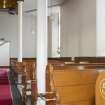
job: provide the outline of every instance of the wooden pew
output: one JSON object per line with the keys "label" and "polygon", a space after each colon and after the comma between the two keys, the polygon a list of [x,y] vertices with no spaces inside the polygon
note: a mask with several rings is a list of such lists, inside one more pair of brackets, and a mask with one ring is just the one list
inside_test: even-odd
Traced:
{"label": "wooden pew", "polygon": [[31,100],[31,105],[35,105],[36,104],[37,96],[37,87],[36,74],[35,76],[36,73],[35,72],[36,66],[35,62],[27,61],[29,62],[24,62],[25,64],[26,74],[26,78],[25,82],[26,84],[24,90],[26,98],[29,94],[30,95],[32,99]]}
{"label": "wooden pew", "polygon": [[[95,103],[95,84],[98,73],[95,69],[87,69],[81,70],[75,69],[71,69],[71,66],[70,68],[65,66],[64,67],[62,66],[57,66],[53,65],[55,66],[50,65],[47,70],[50,71],[51,75],[50,74],[46,74],[52,76],[53,80],[54,87],[53,87],[55,91],[59,94],[60,98],[60,105],[94,105]],[[47,91],[51,89],[48,86],[47,85]]]}
{"label": "wooden pew", "polygon": [[[32,99],[31,100],[31,105],[35,105],[35,104],[37,97],[37,85],[35,73],[35,62],[31,61],[25,62],[25,61],[21,63],[19,63],[16,61],[15,61],[11,63],[12,69],[15,73],[14,72],[15,75],[14,76],[15,80],[20,87],[22,87],[22,99],[25,103],[27,100],[28,95],[31,95]],[[20,74],[22,78],[21,77],[21,82],[18,81],[18,77]]]}
{"label": "wooden pew", "polygon": [[96,84],[96,105],[105,105],[105,71],[103,69],[102,73],[101,71],[97,79]]}
{"label": "wooden pew", "polygon": [[[25,80],[25,76],[27,75],[25,74],[25,66],[24,63],[21,63],[21,62],[14,62],[14,64],[12,64],[12,70],[14,72],[15,75],[14,75],[14,78],[15,80],[18,84],[21,84],[20,82],[23,82],[23,80]],[[19,79],[19,76],[21,76],[21,78]],[[21,80],[20,79],[21,79]]]}
{"label": "wooden pew", "polygon": [[65,62],[63,63],[72,67],[77,67],[79,69],[85,69],[83,68],[88,69],[97,69],[98,70],[105,69],[105,63],[91,63],[83,62],[85,63],[81,62],[83,63],[77,63],[69,62]]}
{"label": "wooden pew", "polygon": [[[77,63],[83,62],[94,63],[105,63],[105,57],[74,57],[74,62]],[[72,57],[59,57],[57,58],[48,58],[48,60],[54,60],[68,62],[72,62]],[[23,58],[23,61],[34,61],[35,63],[36,59],[37,58]],[[17,58],[12,58],[10,59],[11,63],[13,60],[16,61],[17,61]]]}
{"label": "wooden pew", "polygon": [[70,61],[68,62],[72,61],[72,57],[59,57],[57,58],[48,58],[48,60],[52,60],[61,61],[65,62],[66,61]]}
{"label": "wooden pew", "polygon": [[[88,63],[86,62],[86,63],[74,63],[70,61],[71,64],[68,63],[68,64],[65,64],[65,61],[59,61],[59,60],[49,60],[49,64],[52,64],[53,65],[52,67],[53,67],[53,69],[50,68],[51,69],[51,71],[54,71],[57,70],[57,71],[60,70],[61,71],[62,70],[62,71],[70,70],[71,71],[77,70],[81,68],[77,68],[81,66],[84,66],[85,68],[82,68],[82,70],[84,71],[83,69],[87,68],[87,69],[92,69],[93,72],[93,69],[96,69],[98,65],[98,67],[102,67],[103,66],[104,68],[105,64],[104,63]],[[24,92],[23,93],[25,94],[22,96],[27,97],[27,95],[26,95],[26,91],[31,91],[31,93],[33,93],[33,94],[31,94],[32,95],[32,103],[31,104],[34,105],[37,99],[37,88],[36,88],[36,84],[38,84],[34,81],[35,80],[35,77],[33,77],[33,74],[35,74],[35,68],[33,69],[34,71],[31,70],[31,68],[33,68],[33,66],[32,65],[35,64],[35,60],[24,60],[23,62],[24,62],[26,68],[28,68],[25,70],[25,75],[26,75],[25,83],[26,83],[26,81],[31,80],[32,81],[33,80],[33,82],[31,82],[31,90],[30,89],[27,89],[27,85],[25,84]],[[55,105],[59,103],[59,98],[58,97],[60,96],[57,94],[58,92],[56,92],[56,89],[53,88],[53,89],[52,88],[49,89],[47,88],[46,92],[47,91],[47,93],[46,93],[47,95],[42,95],[45,96],[47,98],[47,103],[48,105]],[[52,76],[53,72],[51,73],[51,72],[47,72],[47,75],[49,74],[50,75],[51,74]],[[80,102],[81,103],[81,105],[83,104],[83,105],[85,105],[85,102]],[[92,104],[87,104],[88,102],[85,100],[86,101],[86,105],[92,105]],[[50,83],[50,81],[49,81],[49,83],[47,83],[47,85],[52,83]],[[68,103],[66,104],[64,103],[64,105],[68,105]],[[70,101],[70,104],[72,104],[72,102]],[[46,87],[50,87],[51,85]],[[31,78],[32,76],[34,79]],[[50,101],[48,100],[50,98]],[[75,102],[78,102],[78,101],[75,101]],[[92,101],[90,101],[91,103]],[[63,105],[62,103],[61,105]],[[69,62],[69,61],[66,61]],[[88,70],[85,70],[88,71]],[[31,71],[31,74],[30,71]],[[94,75],[93,75],[94,78]],[[30,70],[28,71],[28,70]],[[32,75],[30,76],[30,75]],[[36,76],[34,75],[34,76]],[[50,80],[48,79],[48,80]],[[28,64],[29,63],[29,64]],[[26,65],[27,64],[27,65]],[[49,67],[48,68],[49,68]],[[49,70],[49,69],[48,69]],[[96,71],[95,71],[96,72]],[[49,78],[50,78],[50,77]],[[30,78],[31,78],[31,79]],[[48,82],[48,81],[47,81]],[[30,83],[29,83],[30,84]],[[95,83],[94,83],[95,84]],[[54,86],[53,86],[54,87]],[[24,99],[25,100],[25,99]],[[80,105],[80,104],[79,105]]]}
{"label": "wooden pew", "polygon": [[[48,60],[52,60],[63,61],[72,61],[72,58],[70,57],[57,57],[53,58],[48,58]],[[36,59],[37,58],[23,58],[23,61],[34,61],[35,63]],[[11,63],[13,61],[17,61],[17,58],[10,58]]]}
{"label": "wooden pew", "polygon": [[105,63],[105,57],[75,57],[75,61],[76,63],[83,62],[96,63]]}
{"label": "wooden pew", "polygon": [[22,98],[23,104],[25,100],[24,89],[26,77],[25,66],[24,64],[20,62],[15,62],[15,61],[11,63],[11,71],[12,71],[14,76],[13,77],[15,78],[13,78],[15,82],[16,83],[18,88],[20,91]]}
{"label": "wooden pew", "polygon": [[16,61],[12,62],[11,61],[11,66],[12,70],[16,72],[18,75],[21,74],[25,74],[26,78],[27,81],[31,80],[35,80],[36,79],[35,72],[35,64],[36,66],[35,62],[31,61],[25,61],[21,63],[20,61],[20,63]]}

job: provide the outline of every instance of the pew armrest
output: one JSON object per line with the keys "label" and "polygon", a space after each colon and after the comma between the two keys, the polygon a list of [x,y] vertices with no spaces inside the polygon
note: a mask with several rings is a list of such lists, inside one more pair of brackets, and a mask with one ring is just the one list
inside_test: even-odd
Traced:
{"label": "pew armrest", "polygon": [[38,98],[39,97],[43,100],[47,102],[53,102],[57,104],[55,105],[59,105],[60,101],[59,102],[59,97],[57,93],[58,92],[45,92],[47,93],[42,93],[38,94]]}

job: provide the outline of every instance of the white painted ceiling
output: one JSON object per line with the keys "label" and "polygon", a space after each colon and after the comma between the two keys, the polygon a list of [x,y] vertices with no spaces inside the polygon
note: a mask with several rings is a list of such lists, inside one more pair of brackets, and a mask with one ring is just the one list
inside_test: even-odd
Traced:
{"label": "white painted ceiling", "polygon": [[[37,7],[37,0],[24,0],[24,11],[33,10],[31,9],[36,9]],[[59,5],[63,3],[63,2],[67,0],[48,0],[48,5],[50,6],[54,5],[52,6],[56,5]]]}

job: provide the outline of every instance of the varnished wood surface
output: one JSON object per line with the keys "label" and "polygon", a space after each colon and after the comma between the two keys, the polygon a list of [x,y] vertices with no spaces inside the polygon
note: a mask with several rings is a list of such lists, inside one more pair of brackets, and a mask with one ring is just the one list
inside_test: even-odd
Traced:
{"label": "varnished wood surface", "polygon": [[96,105],[105,105],[105,71],[102,72],[101,71],[96,82]]}
{"label": "varnished wood surface", "polygon": [[17,0],[0,0],[0,9],[4,9],[2,8],[7,9],[15,9],[17,6]]}
{"label": "varnished wood surface", "polygon": [[[82,62],[93,63],[105,63],[105,57],[74,57],[73,62],[78,63]],[[72,61],[72,57],[60,57],[56,58],[48,58],[48,60],[55,60],[67,62],[71,62]],[[30,60],[33,61],[31,60],[36,61],[36,58],[23,58],[23,61],[28,60]],[[17,58],[12,58],[9,60],[17,60]]]}
{"label": "varnished wood surface", "polygon": [[[59,105],[95,105],[95,83],[97,78],[98,72],[95,70],[98,68],[103,69],[105,68],[105,64],[104,62],[98,63],[91,63],[87,62],[77,63],[67,61],[63,61],[52,59],[52,60],[50,59],[48,63],[49,65],[50,63],[53,67],[53,80],[51,84],[49,78],[51,79],[52,78],[48,77],[47,82],[47,90],[45,91],[50,91],[48,92],[54,91],[56,92],[57,90],[57,94],[59,94],[60,103],[62,103]],[[28,59],[23,60],[23,63],[28,63],[27,68],[26,80],[32,80],[33,76],[34,73],[35,75],[35,66],[31,66],[34,64],[36,65],[36,60],[34,59]],[[37,88],[36,90],[32,87],[34,89],[32,90],[34,94],[33,93],[33,97],[37,97]],[[56,105],[56,102],[52,101],[51,102],[47,102],[47,105]],[[14,65],[17,61],[17,60],[14,59],[10,60],[13,61],[10,63]],[[32,104],[34,101],[35,103],[35,100],[33,100],[37,98],[33,98]],[[34,87],[36,85],[35,83]],[[55,97],[57,98],[58,97],[54,96]],[[33,67],[33,71],[32,69]],[[54,85],[53,83],[54,81]],[[35,90],[34,92],[33,90]],[[65,63],[66,62],[68,63]],[[14,67],[15,69],[15,66]]]}
{"label": "varnished wood surface", "polygon": [[105,63],[105,57],[75,57],[75,61],[76,63],[83,62],[96,63]]}
{"label": "varnished wood surface", "polygon": [[53,69],[53,80],[55,88],[55,92],[56,90],[59,95],[60,99],[60,105],[79,105],[79,103],[85,105],[94,105],[95,101],[94,98],[95,100],[95,84],[98,73],[95,69],[83,69],[85,70],[71,69],[72,68],[67,69],[65,65],[65,69],[64,70],[64,66],[62,70],[57,67],[53,67],[57,69]]}
{"label": "varnished wood surface", "polygon": [[[77,62],[77,63],[76,62],[73,62],[71,60],[69,61],[70,58],[49,58],[49,60],[48,60],[48,64],[53,64],[53,65],[64,65],[65,63],[66,65],[70,65],[72,67],[74,66],[77,67],[77,68],[80,67],[81,68],[81,67],[89,68],[89,69],[102,69],[105,68],[105,62],[99,62],[99,63],[98,62],[92,62],[92,63],[91,62],[90,63],[85,61]],[[36,58],[23,58],[23,62],[35,62],[36,63]],[[11,58],[11,65],[13,62],[17,62],[17,59],[16,58]],[[91,57],[90,59],[92,59]],[[98,60],[99,58],[97,58]],[[62,60],[62,59],[64,59]],[[80,66],[82,66],[80,67]],[[100,59],[101,59],[101,58]],[[104,59],[104,58],[103,58]],[[64,60],[64,61],[63,60]]]}
{"label": "varnished wood surface", "polygon": [[10,66],[0,66],[0,68],[10,68]]}
{"label": "varnished wood surface", "polygon": [[22,99],[25,103],[27,99],[27,92],[28,92],[32,93],[30,94],[32,99],[31,100],[31,105],[35,105],[37,97],[37,83],[35,73],[35,62],[27,61],[29,62],[22,62],[12,61],[11,63],[11,67],[13,71],[14,71],[16,75],[14,75],[15,82],[16,80],[18,84],[18,81],[18,76],[21,75],[22,77],[22,82],[20,83],[19,84],[20,85],[25,88],[22,89]]}

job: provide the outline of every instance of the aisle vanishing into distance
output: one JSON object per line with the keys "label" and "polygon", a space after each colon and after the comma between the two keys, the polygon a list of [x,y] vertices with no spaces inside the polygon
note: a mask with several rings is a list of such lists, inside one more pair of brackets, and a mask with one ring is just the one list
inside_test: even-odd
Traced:
{"label": "aisle vanishing into distance", "polygon": [[12,94],[11,87],[8,77],[8,69],[0,69],[0,105],[13,105]]}

